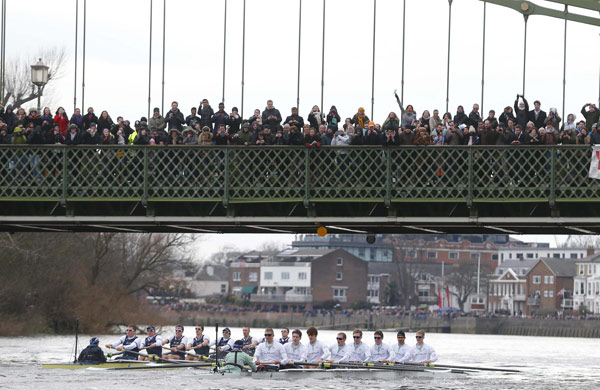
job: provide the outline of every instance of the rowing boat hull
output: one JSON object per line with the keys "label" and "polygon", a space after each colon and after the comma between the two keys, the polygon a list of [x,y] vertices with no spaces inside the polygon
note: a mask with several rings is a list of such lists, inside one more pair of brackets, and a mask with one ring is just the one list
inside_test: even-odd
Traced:
{"label": "rowing boat hull", "polygon": [[52,363],[42,364],[42,367],[46,369],[86,369],[91,367],[98,368],[129,368],[148,365],[151,362],[131,360],[125,361],[115,361],[103,363]]}

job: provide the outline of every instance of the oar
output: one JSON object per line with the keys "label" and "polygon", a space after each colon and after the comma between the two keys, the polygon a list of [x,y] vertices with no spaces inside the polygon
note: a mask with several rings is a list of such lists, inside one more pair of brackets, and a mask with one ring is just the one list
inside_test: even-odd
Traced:
{"label": "oar", "polygon": [[121,355],[125,352],[123,351],[118,351],[120,352],[112,353],[110,352],[105,355],[108,359],[109,358],[116,356]]}
{"label": "oar", "polygon": [[154,361],[166,363],[179,364],[183,362],[183,361],[174,360],[164,359],[155,355],[152,355],[142,354],[135,351],[125,351],[121,353],[123,353],[128,352],[126,353],[131,353],[135,355],[144,357]]}
{"label": "oar", "polygon": [[487,371],[493,371],[515,373],[520,373],[520,370],[510,369],[497,368],[487,367],[467,366],[453,365],[446,365],[431,363],[404,363],[405,365],[426,367],[431,368],[437,368],[460,369],[472,370]]}
{"label": "oar", "polygon": [[[190,356],[197,357],[201,358],[203,361],[209,361],[210,359],[206,356],[202,355],[198,355],[195,351],[193,353],[189,351],[181,350],[176,351]],[[170,350],[172,349],[169,347],[163,346],[163,349],[171,351]],[[174,355],[177,352],[173,352]],[[194,348],[191,349],[194,350]]]}

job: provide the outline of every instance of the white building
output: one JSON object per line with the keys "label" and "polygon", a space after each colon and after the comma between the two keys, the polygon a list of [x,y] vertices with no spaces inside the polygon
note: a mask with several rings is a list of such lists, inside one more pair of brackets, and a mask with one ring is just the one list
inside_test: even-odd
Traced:
{"label": "white building", "polygon": [[527,281],[526,276],[529,271],[539,261],[536,259],[520,259],[518,260],[506,260],[495,269],[494,276],[490,278],[489,283],[488,312],[508,312],[512,314],[520,314],[525,313],[527,297],[526,293],[527,285]]}
{"label": "white building", "polygon": [[600,314],[600,254],[596,254],[584,258],[576,262],[576,275],[574,278],[573,309],[577,311],[582,303],[588,310],[595,314]]}
{"label": "white building", "polygon": [[550,248],[547,243],[531,243],[526,246],[515,245],[517,246],[503,247],[498,249],[498,253],[499,265],[508,260],[518,260],[520,259],[531,260],[543,258],[549,258],[570,259],[575,260],[584,258],[587,254],[587,248]]}

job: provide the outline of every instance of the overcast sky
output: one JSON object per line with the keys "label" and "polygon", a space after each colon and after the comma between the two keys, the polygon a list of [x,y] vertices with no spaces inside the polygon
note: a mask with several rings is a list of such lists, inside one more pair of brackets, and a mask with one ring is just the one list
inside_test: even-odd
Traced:
{"label": "overcast sky", "polygon": [[[87,25],[85,106],[93,105],[97,113],[106,108],[114,119],[120,114],[133,121],[146,114],[148,93],[149,0],[87,0]],[[222,95],[224,0],[167,0],[165,83],[165,108],[173,100],[178,100],[184,113],[207,97],[215,108]],[[248,117],[254,108],[263,108],[270,97],[285,117],[296,103],[298,44],[298,0],[247,0],[244,116]],[[373,15],[373,0],[327,0],[326,20],[324,107],[336,105],[342,117],[352,116],[361,105],[370,116]],[[445,109],[448,0],[406,0],[405,104],[413,104],[420,116],[424,109]],[[34,59],[43,47],[64,46],[69,55],[66,75],[53,85],[53,105],[64,105],[70,115],[73,111],[75,19],[75,0],[8,0],[6,53],[9,59],[25,54]],[[522,85],[523,16],[512,10],[488,3],[484,111],[493,108],[498,112],[513,102]],[[483,3],[477,0],[456,0],[453,4],[450,93],[450,111],[455,112],[459,103],[468,108],[480,101]],[[526,98],[541,100],[545,110],[552,106],[562,111],[563,21],[541,16],[529,18]],[[401,86],[402,0],[379,0],[377,4],[375,86],[375,120],[382,123],[390,110],[399,111],[392,93]],[[600,51],[599,28],[568,22],[566,113],[579,111],[584,103],[598,100]],[[300,114],[306,117],[312,105],[320,103],[322,13],[323,0],[303,0],[302,16]],[[228,0],[225,109],[241,105],[242,0]],[[161,106],[163,1],[154,0],[152,79],[151,106]],[[78,95],[78,107],[81,103],[83,4],[80,0]],[[539,0],[539,5],[560,9],[560,5]],[[583,14],[599,16],[593,12],[572,8]]]}
{"label": "overcast sky", "polygon": [[[147,114],[150,0],[87,0],[87,22],[85,107],[92,105],[98,113],[106,108],[114,120],[119,114],[133,121]],[[205,97],[215,108],[221,99],[223,74],[223,40],[224,0],[167,0],[165,82],[165,108],[176,99],[185,115]],[[248,117],[254,108],[264,109],[267,100],[272,98],[284,117],[296,103],[298,48],[298,0],[247,0],[244,118]],[[336,105],[342,117],[351,117],[361,105],[370,117],[373,16],[373,0],[327,0],[326,18],[324,106]],[[412,104],[420,115],[424,109],[445,110],[448,15],[448,0],[406,0],[405,104]],[[7,2],[7,60],[20,56],[36,58],[44,47],[64,47],[68,55],[65,76],[51,85],[53,109],[62,104],[70,115],[73,111],[75,20],[75,0],[21,0]],[[511,105],[522,86],[523,40],[524,25],[522,14],[488,3],[486,41],[484,113],[493,107],[499,114],[506,105]],[[450,111],[455,113],[457,104],[465,105],[467,113],[474,102],[480,102],[481,86],[483,3],[477,0],[455,0],[452,5]],[[539,98],[545,111],[554,106],[562,113],[563,21],[540,16],[529,18],[526,97],[532,102]],[[392,93],[401,88],[402,0],[379,0],[377,4],[374,120],[381,123],[390,111],[399,111]],[[598,102],[599,86],[600,42],[599,28],[568,22],[566,113],[578,113],[585,102]],[[303,0],[302,19],[300,114],[306,117],[313,104],[320,104],[322,16],[323,0]],[[241,107],[242,0],[228,0],[227,19],[225,104],[228,111],[234,106]],[[161,106],[163,1],[153,0],[154,8],[151,107]],[[241,249],[250,249],[264,242],[290,243],[293,235],[205,235],[203,253],[214,252],[224,245],[234,245]],[[80,1],[77,101],[81,107],[83,5]],[[559,4],[538,0],[536,4],[562,10]],[[529,239],[554,243],[554,235]],[[572,12],[596,16],[593,12],[572,8]]]}

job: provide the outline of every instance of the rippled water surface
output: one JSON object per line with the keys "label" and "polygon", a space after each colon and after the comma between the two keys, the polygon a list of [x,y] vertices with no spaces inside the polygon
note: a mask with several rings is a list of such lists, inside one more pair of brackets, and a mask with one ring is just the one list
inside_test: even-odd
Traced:
{"label": "rippled water surface", "polygon": [[[409,373],[383,378],[375,372],[368,378],[340,378],[308,379],[299,375],[297,379],[276,380],[207,375],[205,370],[197,369],[119,371],[42,369],[41,363],[60,363],[72,360],[73,337],[61,336],[48,336],[13,338],[0,338],[0,389],[43,389],[174,388],[179,385],[183,388],[233,389],[345,389],[356,387],[363,389],[532,389],[600,389],[600,339],[594,339],[448,334],[430,334],[426,335],[425,342],[434,346],[442,364],[513,368],[521,370],[521,374],[502,374],[487,372],[466,375],[443,373],[419,374]],[[332,345],[335,341],[336,331],[321,331],[318,338]],[[99,336],[102,345],[116,341],[119,336]],[[384,342],[395,342],[395,333],[386,332]],[[372,344],[372,332],[366,332],[363,340]],[[233,328],[233,337],[241,338],[241,329]],[[409,344],[414,343],[414,333],[408,333],[407,338]],[[185,332],[187,336],[193,336],[193,327],[188,327]],[[257,336],[263,333],[262,329],[254,329],[252,333]],[[81,339],[87,341],[90,336],[85,334]],[[173,329],[167,329],[164,333],[168,336]],[[214,338],[214,332],[207,333]]]}

